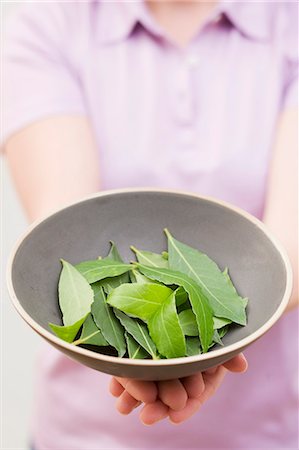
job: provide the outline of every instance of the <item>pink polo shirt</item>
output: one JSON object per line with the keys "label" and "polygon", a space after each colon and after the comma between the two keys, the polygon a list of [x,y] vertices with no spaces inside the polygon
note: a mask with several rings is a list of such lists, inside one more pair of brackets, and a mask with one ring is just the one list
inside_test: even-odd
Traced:
{"label": "pink polo shirt", "polygon": [[[262,218],[268,168],[279,112],[297,105],[298,12],[296,3],[238,2],[220,3],[187,47],[181,50],[168,39],[141,2],[120,2],[86,1],[70,2],[35,3],[21,10],[12,22],[5,47],[4,96],[4,139],[32,122],[57,114],[88,115],[95,133],[99,151],[99,171],[103,189],[138,186],[147,186],[182,189],[225,199]],[[36,449],[76,450],[123,449],[205,449],[209,448],[298,449],[297,360],[296,356],[297,314],[292,313],[280,320],[269,333],[248,349],[249,370],[245,375],[228,374],[217,394],[203,406],[200,412],[179,427],[164,421],[152,427],[145,427],[139,422],[136,409],[130,416],[120,416],[114,408],[115,400],[108,392],[109,377],[71,361],[46,344],[38,362],[36,390],[36,405],[31,431]]]}

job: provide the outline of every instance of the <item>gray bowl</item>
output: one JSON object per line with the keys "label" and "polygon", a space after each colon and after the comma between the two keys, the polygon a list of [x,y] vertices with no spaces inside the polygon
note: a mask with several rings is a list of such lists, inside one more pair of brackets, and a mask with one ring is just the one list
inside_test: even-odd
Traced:
{"label": "gray bowl", "polygon": [[[282,314],[289,300],[292,282],[290,263],[283,248],[270,234],[262,223],[247,213],[223,202],[186,193],[156,190],[122,190],[102,192],[66,207],[33,224],[17,243],[8,263],[8,289],[14,305],[20,315],[33,329],[55,347],[71,358],[94,369],[117,376],[151,380],[171,379],[186,376],[224,362],[240,352],[270,329]],[[58,307],[57,286],[61,268],[60,257],[74,264],[84,260],[93,259],[108,252],[110,239],[115,241],[125,260],[130,261],[133,255],[128,247],[132,244],[138,248],[160,252],[166,249],[166,238],[162,230],[166,227],[178,239],[208,254],[221,268],[228,267],[234,283],[240,294],[249,298],[248,312],[248,326],[236,328],[224,338],[224,347],[218,347],[205,354],[190,357],[156,360],[139,360],[125,359],[94,352],[88,349],[74,346],[53,335],[48,326],[48,322],[61,324],[61,314]]]}

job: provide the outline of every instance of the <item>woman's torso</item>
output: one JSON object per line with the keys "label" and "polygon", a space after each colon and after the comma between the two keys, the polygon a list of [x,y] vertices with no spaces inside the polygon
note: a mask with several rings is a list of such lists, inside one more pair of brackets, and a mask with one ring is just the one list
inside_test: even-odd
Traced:
{"label": "woman's torso", "polygon": [[[237,205],[262,218],[268,169],[278,114],[287,106],[288,71],[293,63],[294,51],[287,30],[288,11],[278,13],[278,6],[262,3],[222,3],[186,50],[179,49],[161,36],[161,31],[139,3],[109,3],[92,1],[88,3],[49,5],[51,29],[57,27],[56,46],[61,38],[63,61],[71,77],[67,88],[66,107],[89,115],[99,149],[99,170],[103,189],[146,186],[179,189],[217,197]],[[48,346],[40,357],[35,413],[33,420],[33,435],[37,450],[48,448],[59,450],[87,450],[117,448],[231,448],[296,448],[296,402],[295,385],[296,361],[292,356],[292,343],[296,336],[296,316],[290,313],[263,338],[248,349],[249,371],[243,375],[228,375],[218,393],[189,421],[176,428],[165,421],[152,427],[141,426],[136,412],[124,418],[115,411],[114,400],[107,391],[109,377],[78,365]],[[39,9],[39,18],[46,12]]]}

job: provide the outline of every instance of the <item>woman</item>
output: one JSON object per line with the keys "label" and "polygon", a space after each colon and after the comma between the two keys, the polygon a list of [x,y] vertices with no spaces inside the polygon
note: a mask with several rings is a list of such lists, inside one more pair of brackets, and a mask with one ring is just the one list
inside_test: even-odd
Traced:
{"label": "woman", "polygon": [[[243,208],[262,219],[284,244],[290,256],[296,275],[296,185],[297,29],[295,4],[191,2],[117,2],[90,1],[84,2],[39,4],[22,10],[11,25],[5,53],[5,70],[4,147],[15,183],[30,220],[34,220],[53,209],[101,189],[138,186],[150,186],[182,189],[222,198]],[[286,315],[270,332],[246,351],[249,368],[243,375],[226,375],[227,371],[244,372],[248,364],[241,354],[224,365],[186,379],[155,383],[109,377],[77,364],[47,346],[40,358],[36,405],[32,434],[35,449],[78,450],[140,448],[297,448],[296,393],[296,361],[292,347],[296,341],[297,294],[294,290]],[[109,382],[111,394],[118,398],[115,408],[127,417],[116,415],[108,387]]]}

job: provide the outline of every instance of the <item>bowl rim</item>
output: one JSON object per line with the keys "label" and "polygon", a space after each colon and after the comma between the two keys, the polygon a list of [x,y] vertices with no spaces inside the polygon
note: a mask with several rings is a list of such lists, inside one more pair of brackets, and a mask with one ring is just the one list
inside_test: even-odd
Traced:
{"label": "bowl rim", "polygon": [[[52,343],[56,347],[62,347],[68,352],[75,353],[79,355],[108,363],[130,366],[145,366],[149,367],[158,366],[168,366],[195,363],[225,356],[243,349],[266,333],[278,320],[282,315],[288,304],[292,289],[293,281],[293,276],[291,264],[286,251],[281,243],[267,228],[264,223],[257,218],[241,208],[219,199],[209,196],[205,196],[195,193],[182,190],[177,190],[158,188],[130,188],[105,190],[85,196],[78,200],[68,203],[61,207],[53,209],[29,225],[16,241],[9,255],[7,263],[6,277],[8,293],[15,308],[24,321],[41,336]],[[270,318],[259,329],[235,343],[208,352],[193,356],[187,356],[176,358],[154,360],[152,359],[133,359],[107,355],[99,353],[80,347],[76,346],[61,339],[37,323],[25,310],[18,299],[13,286],[12,277],[12,269],[15,256],[24,240],[29,236],[34,229],[54,215],[68,208],[95,198],[102,197],[107,197],[125,193],[166,193],[191,197],[210,202],[227,208],[248,220],[262,231],[271,242],[280,255],[284,264],[286,272],[286,284],[284,293],[279,306]]]}

